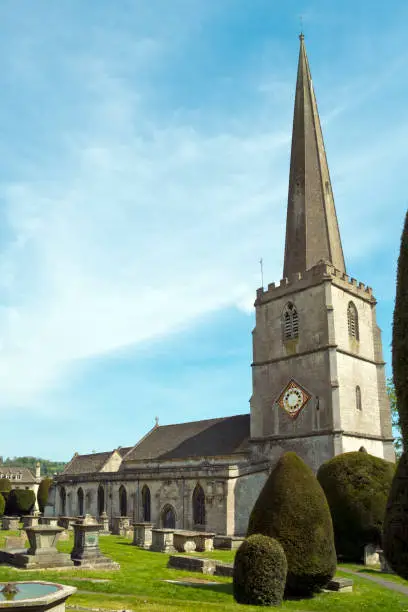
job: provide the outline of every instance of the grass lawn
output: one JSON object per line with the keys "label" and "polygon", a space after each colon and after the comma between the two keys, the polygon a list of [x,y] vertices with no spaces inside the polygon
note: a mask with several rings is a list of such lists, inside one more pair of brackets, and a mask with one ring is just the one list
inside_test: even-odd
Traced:
{"label": "grass lawn", "polygon": [[[130,540],[114,536],[100,536],[100,550],[121,564],[121,571],[91,571],[87,570],[41,571],[25,571],[12,569],[4,566],[0,566],[0,581],[35,579],[55,581],[76,586],[79,591],[67,601],[68,606],[116,610],[143,608],[150,611],[168,610],[203,611],[259,610],[258,607],[238,605],[233,601],[231,579],[178,571],[167,568],[168,555],[141,550],[131,545]],[[302,611],[359,612],[364,609],[373,612],[395,612],[408,610],[408,597],[386,589],[361,578],[355,578],[353,593],[338,594],[334,593],[322,593],[312,599],[291,601],[285,601],[282,610]],[[232,561],[234,554],[227,551],[216,551],[203,554],[225,561]],[[185,586],[163,582],[168,579],[173,580],[201,579],[202,583]],[[72,548],[72,536],[70,541],[59,543],[59,549],[64,552],[70,552]],[[0,532],[0,548],[3,543],[5,535],[11,535],[11,532]],[[89,578],[98,578],[108,582],[91,582]],[[342,573],[340,566],[338,575],[342,577]],[[388,580],[388,575],[380,575]]]}

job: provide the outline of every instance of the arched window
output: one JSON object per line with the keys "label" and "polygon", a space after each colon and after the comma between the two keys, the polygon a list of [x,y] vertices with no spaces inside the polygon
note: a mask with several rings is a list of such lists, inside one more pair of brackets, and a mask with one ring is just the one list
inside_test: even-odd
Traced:
{"label": "arched window", "polygon": [[175,527],[176,520],[174,508],[170,505],[169,504],[165,505],[161,513],[161,521],[163,528],[174,529]]}
{"label": "arched window", "polygon": [[296,308],[293,303],[289,302],[285,307],[283,313],[283,336],[285,341],[288,340],[298,338],[299,334],[299,327],[298,314]]}
{"label": "arched window", "polygon": [[66,512],[66,492],[65,487],[61,487],[60,490],[60,514],[64,516],[65,516]]}
{"label": "arched window", "polygon": [[361,411],[362,409],[361,390],[359,386],[356,386],[355,393],[356,391],[356,408]]}
{"label": "arched window", "polygon": [[349,302],[347,311],[348,325],[348,332],[349,336],[359,341],[359,334],[358,315],[356,307],[353,302]]}
{"label": "arched window", "polygon": [[83,517],[84,513],[84,493],[82,488],[79,488],[77,492],[77,503],[78,515]]}
{"label": "arched window", "polygon": [[122,484],[119,490],[119,500],[120,512],[120,516],[127,516],[127,493],[125,488]]}
{"label": "arched window", "polygon": [[203,489],[198,483],[194,489],[193,496],[193,521],[195,525],[205,525],[205,497]]}
{"label": "arched window", "polygon": [[102,485],[99,485],[98,490],[97,497],[98,511],[98,515],[101,516],[105,509],[105,494],[104,489]]}
{"label": "arched window", "polygon": [[144,484],[142,491],[142,503],[143,517],[143,521],[148,522],[150,522],[151,518],[151,499],[150,490],[148,486]]}

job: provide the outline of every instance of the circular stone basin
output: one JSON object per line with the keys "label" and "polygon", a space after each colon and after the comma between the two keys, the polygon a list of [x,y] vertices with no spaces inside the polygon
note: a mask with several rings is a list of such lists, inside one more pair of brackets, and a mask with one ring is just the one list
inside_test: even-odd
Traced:
{"label": "circular stone basin", "polygon": [[[61,606],[69,596],[78,590],[74,587],[40,581],[25,582],[0,583],[0,609],[4,608],[19,609],[30,607],[34,607],[38,610],[52,610],[55,606],[61,611]],[[17,592],[8,594],[1,592],[7,583],[17,587]]]}

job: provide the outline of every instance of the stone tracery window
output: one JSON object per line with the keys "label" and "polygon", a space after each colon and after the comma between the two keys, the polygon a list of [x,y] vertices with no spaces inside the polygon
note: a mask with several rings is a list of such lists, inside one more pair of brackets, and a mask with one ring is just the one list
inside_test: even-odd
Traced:
{"label": "stone tracery window", "polygon": [[357,410],[361,411],[362,409],[361,390],[359,386],[356,386],[355,393],[356,391],[356,406]]}
{"label": "stone tracery window", "polygon": [[349,302],[347,311],[348,327],[348,332],[349,336],[359,341],[359,334],[358,315],[357,308],[353,302]]}
{"label": "stone tracery window", "polygon": [[60,514],[65,515],[66,513],[66,492],[65,487],[62,486],[60,489],[59,494],[60,492]]}
{"label": "stone tracery window", "polygon": [[151,518],[151,499],[150,490],[148,486],[144,484],[142,491],[142,503],[143,517],[143,521],[148,522],[150,522]]}
{"label": "stone tracery window", "polygon": [[193,523],[196,525],[205,525],[205,495],[202,487],[198,483],[194,489],[193,496]]}
{"label": "stone tracery window", "polygon": [[174,508],[169,504],[166,504],[163,509],[161,513],[161,519],[162,527],[165,528],[174,529],[175,527],[176,521],[176,517]]}
{"label": "stone tracery window", "polygon": [[289,302],[285,307],[283,313],[283,333],[284,341],[298,338],[299,334],[299,322],[297,310],[293,303]]}

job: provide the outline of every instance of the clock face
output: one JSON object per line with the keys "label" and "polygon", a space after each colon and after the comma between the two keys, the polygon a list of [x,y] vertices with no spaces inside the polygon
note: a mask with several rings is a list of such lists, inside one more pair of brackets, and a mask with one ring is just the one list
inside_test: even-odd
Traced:
{"label": "clock face", "polygon": [[280,407],[293,419],[297,417],[301,410],[305,407],[311,396],[302,386],[292,379],[284,389],[281,394],[277,402]]}

